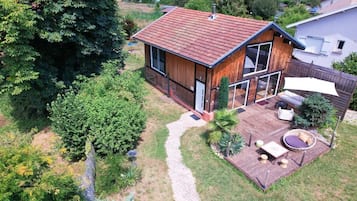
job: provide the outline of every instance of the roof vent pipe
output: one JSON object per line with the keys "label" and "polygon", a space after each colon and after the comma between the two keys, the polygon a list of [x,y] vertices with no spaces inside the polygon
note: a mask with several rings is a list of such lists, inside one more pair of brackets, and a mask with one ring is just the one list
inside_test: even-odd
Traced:
{"label": "roof vent pipe", "polygon": [[214,2],[212,5],[212,15],[216,15],[216,4]]}
{"label": "roof vent pipe", "polygon": [[209,15],[209,20],[213,20],[216,19],[216,5],[214,2],[212,5],[212,12],[210,16]]}

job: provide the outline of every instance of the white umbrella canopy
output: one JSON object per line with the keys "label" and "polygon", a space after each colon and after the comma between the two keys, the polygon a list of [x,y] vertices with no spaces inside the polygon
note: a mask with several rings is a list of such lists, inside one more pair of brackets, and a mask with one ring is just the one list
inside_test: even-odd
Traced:
{"label": "white umbrella canopy", "polygon": [[284,89],[297,90],[308,91],[315,92],[332,95],[337,96],[338,96],[338,94],[335,87],[335,83],[315,78],[307,77],[285,77],[285,82]]}

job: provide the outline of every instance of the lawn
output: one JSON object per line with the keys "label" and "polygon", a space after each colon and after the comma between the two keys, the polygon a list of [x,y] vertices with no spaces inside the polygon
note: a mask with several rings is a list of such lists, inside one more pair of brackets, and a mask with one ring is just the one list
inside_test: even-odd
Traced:
{"label": "lawn", "polygon": [[183,154],[185,164],[191,169],[196,179],[197,189],[202,200],[208,201],[213,200],[221,201],[242,200],[336,200],[356,200],[357,196],[357,161],[357,126],[342,123],[338,130],[339,136],[339,145],[338,147],[299,170],[292,175],[279,181],[270,188],[267,192],[263,192],[242,174],[227,162],[220,159],[212,153],[211,149],[206,144],[204,134],[208,129],[205,127],[192,129],[185,133],[182,139],[182,145],[181,149]]}

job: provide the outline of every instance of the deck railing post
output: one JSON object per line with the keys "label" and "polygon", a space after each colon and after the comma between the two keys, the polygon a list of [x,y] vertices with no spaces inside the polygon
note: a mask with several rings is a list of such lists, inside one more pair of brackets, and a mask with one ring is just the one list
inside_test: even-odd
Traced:
{"label": "deck railing post", "polygon": [[264,191],[267,187],[267,182],[270,171],[271,170],[267,170],[265,177],[265,178],[263,186]]}
{"label": "deck railing post", "polygon": [[335,137],[339,124],[341,120],[341,116],[339,116],[339,117],[334,130],[332,135],[329,147],[332,148],[333,146],[333,142],[334,144]]}
{"label": "deck railing post", "polygon": [[170,81],[169,74],[166,75],[167,79],[167,96],[170,97]]}
{"label": "deck railing post", "polygon": [[306,149],[303,153],[300,164],[300,166],[302,166],[305,158],[306,151]]}
{"label": "deck railing post", "polygon": [[249,143],[248,145],[250,148],[252,139],[252,134],[251,132],[249,138]]}

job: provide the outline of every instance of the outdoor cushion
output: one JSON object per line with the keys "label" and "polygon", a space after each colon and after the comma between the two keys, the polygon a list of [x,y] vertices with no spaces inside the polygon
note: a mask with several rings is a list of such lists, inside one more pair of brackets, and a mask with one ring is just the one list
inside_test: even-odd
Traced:
{"label": "outdoor cushion", "polygon": [[291,105],[295,107],[297,107],[301,105],[304,99],[305,98],[301,96],[290,91],[287,90],[281,93],[279,93],[279,97],[283,100],[290,104]]}
{"label": "outdoor cushion", "polygon": [[308,147],[308,145],[297,136],[293,135],[289,136],[288,135],[285,139],[285,142],[289,145],[293,147],[300,148]]}
{"label": "outdoor cushion", "polygon": [[309,140],[310,136],[309,135],[302,132],[301,131],[298,135],[299,139],[300,139],[304,142],[307,143]]}

